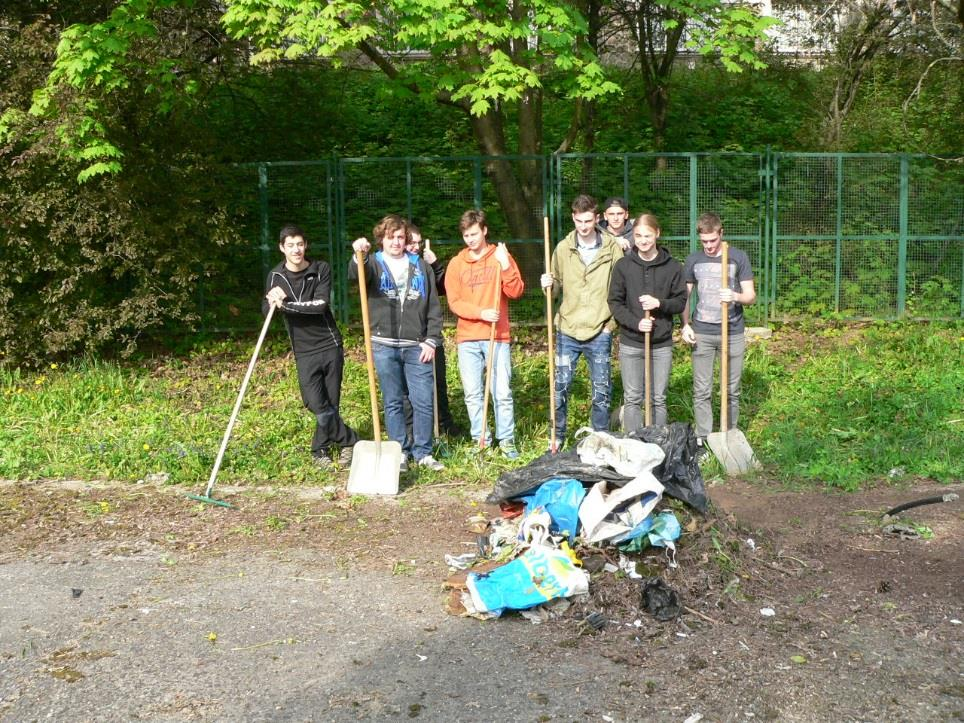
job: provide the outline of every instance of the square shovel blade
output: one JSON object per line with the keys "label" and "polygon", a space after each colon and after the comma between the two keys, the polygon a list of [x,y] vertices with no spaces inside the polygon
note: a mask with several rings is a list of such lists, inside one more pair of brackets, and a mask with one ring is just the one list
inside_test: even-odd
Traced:
{"label": "square shovel blade", "polygon": [[399,488],[399,479],[400,467],[403,456],[400,444],[395,441],[380,442],[368,441],[360,441],[355,444],[347,487],[348,494],[383,495],[397,495]]}
{"label": "square shovel blade", "polygon": [[742,431],[736,429],[732,429],[726,432],[718,432],[709,434],[706,440],[711,450],[722,465],[728,476],[743,474],[761,466]]}

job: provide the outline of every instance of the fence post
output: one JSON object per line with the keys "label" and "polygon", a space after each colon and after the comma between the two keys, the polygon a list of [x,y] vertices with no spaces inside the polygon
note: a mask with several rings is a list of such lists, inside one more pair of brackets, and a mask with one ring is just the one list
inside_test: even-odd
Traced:
{"label": "fence post", "polygon": [[[412,216],[412,167],[411,158],[409,157],[405,159],[406,179],[406,218],[411,222],[413,221]],[[420,219],[420,223],[424,223],[424,220]]]}
{"label": "fence post", "polygon": [[843,192],[843,155],[838,153],[836,157],[836,209],[835,234],[834,312],[839,313],[840,309],[840,298],[842,271],[842,244],[843,204],[842,200]]}
{"label": "fence post", "polygon": [[760,170],[761,182],[760,197],[760,212],[758,222],[762,239],[760,258],[760,265],[763,275],[760,292],[763,303],[762,319],[765,326],[769,321],[769,300],[770,290],[768,257],[769,253],[769,231],[768,218],[771,171],[771,147],[767,145],[764,153],[761,157]]}
{"label": "fence post", "polygon": [[629,167],[629,153],[623,153],[623,198],[632,209],[633,205],[630,200]]}
{"label": "fence post", "polygon": [[260,221],[261,227],[261,241],[260,248],[261,252],[263,277],[266,277],[270,266],[269,250],[269,220],[268,197],[268,175],[267,164],[263,162],[258,164],[259,190]]}
{"label": "fence post", "polygon": [[769,258],[770,272],[769,276],[770,290],[770,312],[775,315],[778,288],[777,265],[776,261],[778,250],[778,217],[779,201],[778,197],[779,187],[779,164],[780,154],[776,153],[772,159],[770,191],[771,195],[770,218],[769,222],[770,228],[770,249]]}
{"label": "fence post", "polygon": [[474,205],[476,209],[482,209],[482,176],[481,157],[476,157],[474,167]]}
{"label": "fence post", "polygon": [[909,188],[909,163],[907,154],[900,155],[899,204],[899,234],[897,284],[897,318],[903,318],[906,308],[906,274],[907,256],[908,212]]}
{"label": "fence post", "polygon": [[[335,225],[335,235],[334,244],[339,250],[343,250],[346,241],[345,214],[345,193],[344,161],[339,156],[335,161],[334,167],[335,183],[335,201],[334,205]],[[348,310],[347,267],[348,260],[340,255],[332,254],[338,258],[338,265],[340,269],[340,283],[337,284],[338,308],[337,318],[342,324],[347,324],[349,320]]]}
{"label": "fence post", "polygon": [[697,248],[697,242],[696,225],[698,214],[698,191],[697,174],[698,170],[697,157],[695,154],[691,153],[689,157],[689,221],[690,253],[694,252]]}

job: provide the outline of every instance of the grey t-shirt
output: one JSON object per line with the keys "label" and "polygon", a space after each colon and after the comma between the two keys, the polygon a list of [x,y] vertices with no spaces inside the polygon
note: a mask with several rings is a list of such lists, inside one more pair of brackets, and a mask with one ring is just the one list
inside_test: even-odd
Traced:
{"label": "grey t-shirt", "polygon": [[[684,282],[696,285],[698,300],[692,323],[693,330],[697,333],[719,336],[721,332],[722,316],[722,308],[720,300],[722,256],[711,257],[701,250],[689,255],[685,261],[683,274]],[[741,291],[741,282],[754,279],[748,256],[743,251],[730,247],[728,262],[729,270],[728,277],[729,287],[737,293]],[[735,302],[729,305],[729,334],[742,334],[744,330],[743,306]]]}

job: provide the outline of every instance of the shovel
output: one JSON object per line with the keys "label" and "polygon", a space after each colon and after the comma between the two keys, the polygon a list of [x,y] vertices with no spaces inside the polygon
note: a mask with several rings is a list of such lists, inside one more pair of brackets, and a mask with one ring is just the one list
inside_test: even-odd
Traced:
{"label": "shovel", "polygon": [[[743,433],[736,429],[728,430],[728,303],[722,302],[721,353],[720,373],[721,377],[721,397],[720,432],[708,434],[707,444],[720,462],[728,476],[743,474],[760,466],[750,446]],[[721,288],[729,288],[728,244],[723,241],[721,264]]]}
{"label": "shovel", "polygon": [[269,327],[275,308],[271,303],[244,378],[226,429],[205,491],[203,495],[186,494],[188,498],[205,503],[230,508],[234,507],[225,501],[215,499],[210,496],[213,488],[234,426],[238,416],[244,395],[252,374],[261,348]]}
{"label": "shovel", "polygon": [[381,430],[378,410],[367,293],[367,284],[364,253],[356,250],[356,258],[363,324],[373,429],[374,441],[358,441],[354,447],[347,488],[348,494],[383,495],[397,495],[399,488],[399,477],[401,462],[403,458],[401,446],[397,441],[381,442]]}

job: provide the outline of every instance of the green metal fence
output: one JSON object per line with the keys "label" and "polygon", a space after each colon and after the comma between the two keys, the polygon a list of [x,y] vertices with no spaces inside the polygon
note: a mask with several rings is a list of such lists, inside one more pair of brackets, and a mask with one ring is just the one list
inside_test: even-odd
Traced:
{"label": "green metal fence", "polygon": [[[515,321],[540,321],[545,315],[538,280],[543,264],[542,218],[549,215],[554,243],[570,230],[569,204],[577,193],[588,193],[601,200],[614,194],[627,198],[633,213],[654,212],[662,221],[662,241],[680,260],[697,247],[695,220],[705,210],[717,211],[723,219],[726,239],[749,254],[756,276],[759,302],[746,310],[751,324],[816,316],[846,319],[964,318],[964,165],[935,157],[903,154],[766,153],[625,153],[495,157],[473,156],[387,158],[335,158],[316,162],[264,163],[236,167],[243,228],[251,242],[237,254],[247,260],[256,248],[261,264],[245,264],[243,275],[250,294],[250,275],[263,274],[280,259],[275,237],[282,224],[293,221],[306,229],[314,252],[329,260],[333,270],[335,311],[343,322],[353,317],[357,304],[344,279],[353,238],[371,235],[372,226],[386,213],[398,213],[418,224],[444,262],[462,248],[458,219],[467,208],[484,208],[489,218],[490,240],[507,241],[525,276],[527,296],[511,310]],[[497,180],[499,170],[525,182],[510,190]],[[257,182],[257,208],[249,184]]]}
{"label": "green metal fence", "polygon": [[790,319],[806,315],[833,315],[843,318],[951,318],[964,316],[964,165],[929,156],[886,154],[840,154],[772,153],[769,162],[772,175],[768,213],[770,245],[768,250],[770,319]]}

